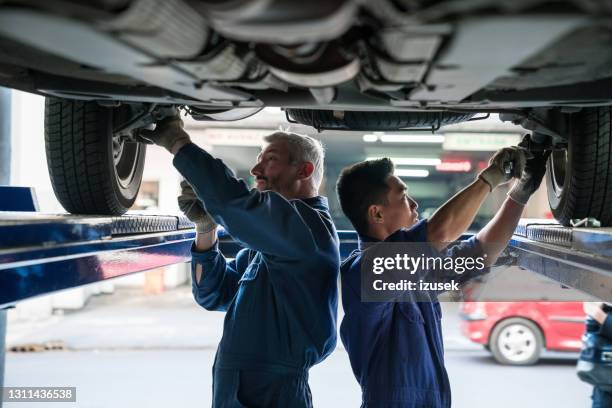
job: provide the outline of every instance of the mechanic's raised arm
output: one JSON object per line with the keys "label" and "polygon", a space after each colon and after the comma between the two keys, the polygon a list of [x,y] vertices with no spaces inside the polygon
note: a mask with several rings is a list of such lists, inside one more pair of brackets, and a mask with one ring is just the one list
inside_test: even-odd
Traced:
{"label": "mechanic's raised arm", "polygon": [[493,218],[476,234],[476,238],[481,245],[483,252],[487,255],[485,264],[489,266],[494,264],[502,251],[504,250],[513,234],[520,219],[524,208],[524,204],[519,203],[508,197],[504,202]]}
{"label": "mechanic's raised arm", "polygon": [[175,156],[173,163],[178,170],[189,182],[205,205],[207,210],[219,224],[223,225],[233,238],[245,244],[250,248],[267,254],[291,258],[301,258],[306,254],[313,253],[316,249],[313,233],[300,212],[296,207],[300,204],[291,202],[275,192],[261,192],[255,189],[249,189],[244,181],[236,178],[231,171],[221,160],[215,158],[194,144],[190,143],[182,147]]}
{"label": "mechanic's raised arm", "polygon": [[524,156],[518,147],[510,147],[499,150],[491,159],[487,168],[481,172],[477,180],[459,192],[437,210],[430,218],[427,223],[427,233],[429,242],[439,251],[452,242],[457,240],[468,229],[489,192],[506,180],[505,168],[512,164],[514,175],[520,176],[524,163]]}
{"label": "mechanic's raised arm", "polygon": [[[313,234],[305,219],[306,215],[298,211],[299,203],[292,203],[279,194],[272,192],[260,192],[254,189],[250,190],[244,181],[236,178],[232,172],[225,164],[191,142],[189,136],[183,129],[181,119],[177,116],[167,118],[157,123],[155,130],[142,131],[142,136],[165,148],[175,155],[173,162],[175,166],[193,188],[198,197],[203,201],[207,212],[211,214],[214,221],[224,226],[233,238],[243,243],[250,248],[267,254],[291,258],[300,258],[316,250]],[[197,248],[201,247],[202,240],[211,246],[214,239],[212,232],[206,231],[204,235],[196,240]]]}
{"label": "mechanic's raised arm", "polygon": [[[476,236],[487,256],[487,265],[491,265],[495,263],[499,255],[504,249],[512,236],[521,217],[524,207],[533,193],[538,189],[544,176],[546,169],[546,162],[550,152],[529,152],[530,158],[526,160],[524,169],[521,174],[520,179],[515,182],[508,194],[508,198],[504,202],[494,217]],[[519,145],[527,144],[528,139],[527,135]]]}
{"label": "mechanic's raised arm", "polygon": [[226,311],[238,288],[238,283],[248,264],[246,249],[239,252],[234,260],[228,262],[218,249],[217,238],[217,225],[206,210],[189,183],[183,179],[181,183],[181,193],[178,198],[179,207],[186,217],[195,224],[197,233],[192,252],[191,272],[192,276],[192,292],[197,303],[208,310],[215,310]]}

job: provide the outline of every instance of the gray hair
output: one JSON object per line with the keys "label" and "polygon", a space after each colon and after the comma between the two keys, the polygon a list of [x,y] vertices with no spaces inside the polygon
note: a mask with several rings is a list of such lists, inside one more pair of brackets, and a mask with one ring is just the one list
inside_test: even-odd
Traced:
{"label": "gray hair", "polygon": [[319,188],[323,178],[324,168],[324,149],[320,141],[310,136],[284,131],[278,131],[263,138],[266,143],[282,142],[283,141],[287,143],[289,152],[289,160],[293,163],[311,162],[314,166],[314,170],[312,176],[315,188]]}

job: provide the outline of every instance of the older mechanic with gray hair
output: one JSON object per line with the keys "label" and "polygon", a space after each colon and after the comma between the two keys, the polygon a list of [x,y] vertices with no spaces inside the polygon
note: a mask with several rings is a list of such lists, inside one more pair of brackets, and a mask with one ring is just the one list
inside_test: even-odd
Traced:
{"label": "older mechanic with gray hair", "polygon": [[[312,405],[308,379],[308,369],[324,359],[335,349],[336,339],[337,285],[339,270],[339,240],[330,215],[326,198],[317,194],[323,175],[323,149],[318,141],[311,137],[278,131],[264,139],[268,142],[250,173],[256,177],[256,189],[249,189],[244,181],[237,179],[224,164],[191,142],[178,116],[159,121],[155,130],[143,132],[143,136],[164,147],[175,155],[173,163],[189,183],[183,182],[179,204],[182,210],[197,225],[197,234],[192,253],[193,293],[197,302],[206,309],[226,312],[223,335],[217,351],[213,372],[213,407],[308,407]],[[217,248],[217,224],[222,225],[232,236],[246,247],[238,253],[235,260],[227,261]]]}

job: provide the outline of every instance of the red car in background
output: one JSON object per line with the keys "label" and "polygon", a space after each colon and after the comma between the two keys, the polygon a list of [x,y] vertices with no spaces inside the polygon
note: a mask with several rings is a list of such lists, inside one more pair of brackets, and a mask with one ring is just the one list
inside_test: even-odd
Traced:
{"label": "red car in background", "polygon": [[577,352],[581,347],[581,338],[585,330],[585,315],[582,302],[464,302],[461,307],[462,331],[471,341],[484,345],[499,363],[511,365],[527,365],[534,364],[538,361],[543,350],[564,351]]}

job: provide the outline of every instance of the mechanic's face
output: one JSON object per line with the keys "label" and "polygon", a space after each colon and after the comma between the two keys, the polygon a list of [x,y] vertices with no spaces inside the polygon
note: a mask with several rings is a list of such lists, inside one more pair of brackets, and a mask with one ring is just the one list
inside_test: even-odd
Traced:
{"label": "mechanic's face", "polygon": [[387,179],[387,184],[389,188],[387,195],[387,204],[379,206],[380,218],[376,218],[377,222],[383,223],[390,234],[402,228],[408,228],[415,224],[418,220],[418,215],[417,211],[418,205],[413,199],[408,196],[407,191],[407,186],[396,176],[390,175]]}
{"label": "mechanic's face", "polygon": [[257,158],[257,164],[251,169],[251,173],[256,179],[256,188],[260,191],[265,191],[269,190],[277,192],[290,199],[295,193],[299,176],[299,172],[300,166],[290,162],[290,156],[287,143],[283,141],[279,141],[267,145]]}

